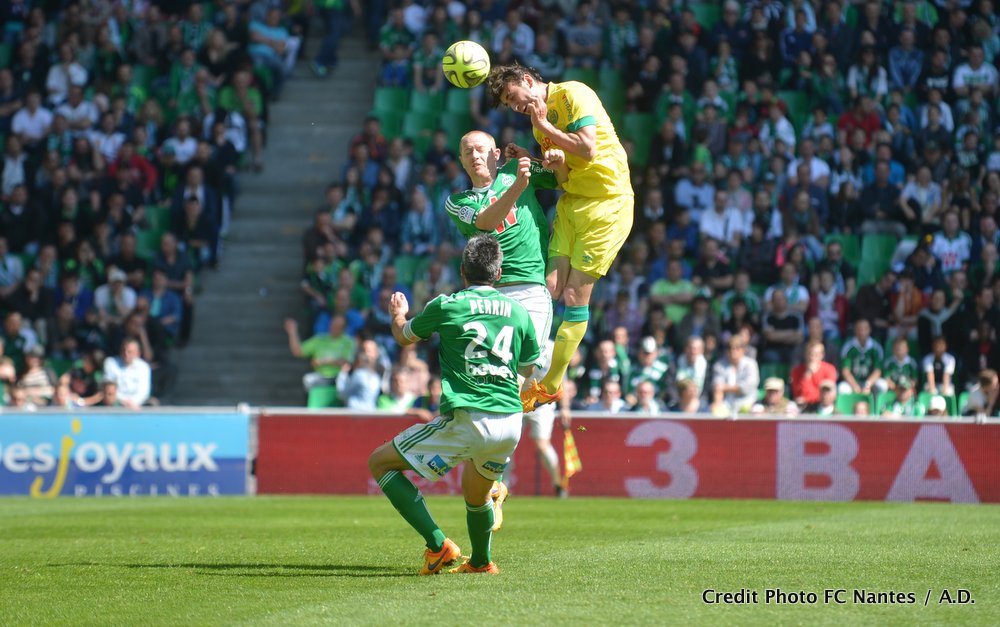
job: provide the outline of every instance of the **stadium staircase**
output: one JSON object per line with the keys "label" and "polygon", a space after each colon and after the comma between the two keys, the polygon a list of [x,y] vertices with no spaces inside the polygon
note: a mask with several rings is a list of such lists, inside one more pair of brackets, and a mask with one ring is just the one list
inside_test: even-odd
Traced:
{"label": "stadium staircase", "polygon": [[[298,286],[303,268],[300,238],[315,208],[322,204],[325,185],[338,178],[346,158],[349,139],[362,128],[375,89],[377,54],[369,52],[359,30],[342,41],[340,67],[325,80],[315,80],[303,59],[285,86],[281,101],[271,106],[269,140],[264,156],[264,172],[241,175],[237,209],[218,271],[203,273],[202,291],[197,298],[193,333],[188,347],[175,352],[179,373],[176,389],[164,401],[169,404],[228,406],[243,402],[270,406],[305,405],[301,376],[308,371],[308,362],[291,357],[282,323],[285,317],[301,319],[303,300]],[[305,59],[311,58],[320,41],[311,38]]]}

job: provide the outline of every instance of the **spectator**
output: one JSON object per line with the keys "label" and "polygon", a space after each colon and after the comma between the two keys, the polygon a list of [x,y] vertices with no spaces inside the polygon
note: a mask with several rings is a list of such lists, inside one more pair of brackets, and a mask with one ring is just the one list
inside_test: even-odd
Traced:
{"label": "spectator", "polygon": [[843,345],[841,352],[841,374],[842,380],[838,388],[839,394],[861,393],[865,394],[880,393],[886,390],[884,384],[878,385],[882,373],[883,353],[882,347],[871,336],[871,325],[866,319],[858,319],[854,325],[854,336]]}
{"label": "spectator", "polygon": [[889,298],[892,305],[892,311],[890,320],[893,324],[888,333],[888,342],[897,337],[902,337],[908,339],[917,339],[919,313],[925,308],[925,298],[923,293],[915,287],[914,281],[915,273],[910,269],[904,269],[899,276],[898,291]]}
{"label": "spectator", "polygon": [[712,388],[712,411],[717,414],[730,415],[748,411],[756,400],[757,389],[760,382],[758,364],[746,356],[746,342],[741,338],[734,337],[729,342],[727,355],[713,365]]}
{"label": "spectator", "polygon": [[805,347],[805,361],[791,369],[791,387],[793,399],[799,406],[806,407],[814,406],[821,402],[821,395],[823,384],[829,382],[836,386],[837,372],[834,365],[825,361],[825,349],[823,344],[819,342],[814,342]]}
{"label": "spectator", "polygon": [[693,222],[699,224],[703,213],[713,207],[715,196],[715,190],[713,185],[705,179],[706,171],[704,164],[695,161],[690,168],[690,177],[684,177],[679,180],[675,188],[674,199],[676,206],[688,209]]}
{"label": "spectator", "polygon": [[835,381],[826,380],[820,384],[819,401],[807,407],[807,412],[821,416],[832,416],[838,413],[836,409],[837,385]]}
{"label": "spectator", "polygon": [[362,14],[361,3],[357,0],[324,0],[316,5],[325,26],[325,34],[319,51],[310,66],[313,72],[320,77],[325,77],[339,65],[339,49],[341,37],[346,31],[351,18],[351,12],[358,16]]}
{"label": "spectator", "polygon": [[905,337],[897,337],[892,343],[892,355],[886,359],[882,365],[882,385],[889,391],[895,391],[902,379],[913,383],[918,382],[919,368],[915,360],[910,356],[908,343]]}
{"label": "spectator", "polygon": [[151,370],[149,364],[140,357],[140,342],[132,337],[123,341],[120,357],[108,357],[104,362],[104,379],[117,383],[117,397],[123,406],[132,409],[138,409],[150,400],[151,392]]}
{"label": "spectator", "polygon": [[601,383],[600,390],[600,395],[599,399],[590,404],[586,409],[590,411],[613,414],[621,413],[627,409],[626,402],[622,399],[621,386],[619,382],[615,380],[605,380]]}
{"label": "spectator", "polygon": [[953,378],[956,370],[956,360],[947,350],[947,341],[943,336],[937,335],[932,342],[932,352],[924,357],[921,364],[925,382],[925,390],[933,394],[939,394],[949,396],[954,394]]}
{"label": "spectator", "polygon": [[916,400],[914,389],[914,382],[906,377],[902,377],[898,382],[894,391],[895,397],[891,404],[883,410],[882,415],[894,418],[910,418],[921,417],[926,414],[926,409],[923,404]]}
{"label": "spectator", "polygon": [[1000,380],[996,370],[987,369],[980,372],[977,377],[976,383],[972,388],[963,414],[975,416],[1000,417]]}
{"label": "spectator", "polygon": [[739,248],[744,232],[744,224],[742,215],[739,209],[728,204],[728,194],[722,190],[717,190],[714,195],[713,210],[704,212],[701,217],[699,229],[702,237],[713,239],[721,244],[731,253],[735,253]]}
{"label": "spectator", "polygon": [[663,412],[663,408],[660,402],[656,397],[656,390],[654,384],[649,381],[643,381],[636,387],[636,401],[629,410],[634,413],[653,415],[657,415]]}
{"label": "spectator", "polygon": [[721,325],[715,313],[710,310],[709,291],[702,289],[695,294],[691,309],[678,324],[676,329],[675,348],[679,350],[690,337],[702,337],[709,352],[714,352],[721,332]]}
{"label": "spectator", "polygon": [[948,416],[948,410],[945,398],[939,395],[931,396],[927,410],[927,414],[926,415],[938,418],[944,418]]}
{"label": "spectator", "polygon": [[801,347],[804,336],[804,325],[801,315],[789,310],[784,291],[776,290],[772,293],[769,310],[764,316],[762,327],[763,342],[760,360],[766,363],[781,363],[790,364],[798,362],[801,358]]}
{"label": "spectator", "polygon": [[799,414],[799,409],[796,403],[784,397],[784,382],[781,378],[772,377],[765,380],[764,385],[764,396],[762,400],[754,404],[751,410],[753,414],[761,414],[773,416],[794,417]]}
{"label": "spectator", "polygon": [[168,288],[168,275],[162,268],[153,271],[151,288],[143,291],[141,295],[149,304],[150,316],[159,323],[170,338],[176,339],[179,335],[183,312],[182,300],[176,293]]}
{"label": "spectator", "polygon": [[120,269],[113,267],[108,272],[108,281],[95,290],[94,302],[99,314],[100,325],[105,329],[110,325],[121,325],[125,318],[135,308],[137,295],[134,290],[126,285],[127,275]]}
{"label": "spectator", "polygon": [[303,377],[303,387],[307,391],[320,386],[336,385],[338,376],[342,370],[349,370],[355,357],[355,341],[346,334],[346,319],[341,315],[335,315],[330,318],[328,333],[315,335],[304,342],[300,342],[297,322],[290,318],[285,320],[285,329],[288,336],[289,348],[294,357],[309,358],[312,371]]}
{"label": "spectator", "polygon": [[350,368],[342,368],[336,380],[338,395],[347,408],[359,410],[376,410],[377,399],[381,391],[382,380],[377,370],[379,350],[377,344],[372,340],[363,340]]}
{"label": "spectator", "polygon": [[25,353],[25,370],[18,379],[17,386],[24,390],[28,402],[38,406],[47,406],[54,393],[57,380],[52,370],[44,365],[45,349],[40,345],[35,345]]}
{"label": "spectator", "polygon": [[301,38],[291,35],[282,24],[283,17],[281,8],[271,6],[267,11],[265,21],[251,20],[249,28],[250,45],[247,51],[258,66],[263,66],[269,69],[274,78],[273,99],[278,99],[284,80],[292,73],[301,43]]}
{"label": "spectator", "polygon": [[934,235],[931,252],[940,262],[942,271],[947,275],[959,269],[966,270],[971,257],[972,239],[968,234],[960,230],[960,226],[958,213],[954,211],[947,211],[942,218],[942,230]]}
{"label": "spectator", "polygon": [[685,344],[684,351],[677,359],[675,371],[675,381],[677,385],[677,393],[680,394],[679,385],[681,381],[686,380],[693,384],[698,397],[702,397],[706,390],[705,385],[707,378],[709,365],[705,355],[705,342],[701,337],[693,336],[688,338]]}

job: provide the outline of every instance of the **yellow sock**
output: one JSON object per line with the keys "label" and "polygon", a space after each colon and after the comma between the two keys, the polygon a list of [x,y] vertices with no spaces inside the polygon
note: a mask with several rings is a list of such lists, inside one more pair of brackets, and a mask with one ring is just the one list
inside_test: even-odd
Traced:
{"label": "yellow sock", "polygon": [[564,318],[557,331],[549,370],[540,382],[547,392],[552,393],[559,389],[561,385],[569,364],[584,336],[588,327],[589,307],[583,306],[581,307],[567,307]]}

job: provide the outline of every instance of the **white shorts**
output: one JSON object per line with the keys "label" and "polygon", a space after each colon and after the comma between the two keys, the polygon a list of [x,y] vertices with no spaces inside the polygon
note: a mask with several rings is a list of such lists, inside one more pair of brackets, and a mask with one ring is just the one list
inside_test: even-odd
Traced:
{"label": "white shorts", "polygon": [[457,465],[471,460],[479,474],[485,478],[496,481],[503,474],[518,443],[522,429],[522,413],[502,414],[458,408],[449,414],[439,416],[428,423],[413,425],[402,432],[393,439],[393,445],[410,466],[423,477],[431,481],[437,481]]}
{"label": "white shorts", "polygon": [[555,418],[555,403],[549,403],[540,406],[534,411],[524,415],[524,423],[530,427],[530,437],[534,440],[551,440],[551,436]]}
{"label": "white shorts", "polygon": [[[521,303],[527,311],[532,321],[539,346],[544,347],[549,339],[553,315],[552,298],[545,286],[534,284],[516,284],[514,285],[496,287],[497,291]],[[537,377],[531,378],[539,378],[547,368],[551,358],[551,349],[543,351],[536,368]]]}

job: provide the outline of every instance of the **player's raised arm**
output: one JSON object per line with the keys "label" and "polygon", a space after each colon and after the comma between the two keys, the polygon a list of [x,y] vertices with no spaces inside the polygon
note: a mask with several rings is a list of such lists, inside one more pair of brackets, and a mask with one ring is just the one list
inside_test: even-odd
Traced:
{"label": "player's raised arm", "polygon": [[565,160],[565,154],[560,150],[551,149],[545,152],[542,159],[541,166],[552,171],[558,183],[561,185],[568,179],[569,169]]}
{"label": "player's raised arm", "polygon": [[416,336],[410,330],[408,333],[406,315],[409,310],[408,302],[404,294],[400,292],[396,292],[390,297],[389,312],[392,317],[391,328],[394,339],[402,346],[407,346],[415,343],[421,339]]}
{"label": "player's raised arm", "polygon": [[475,225],[478,229],[489,232],[497,228],[512,209],[521,193],[527,188],[531,173],[531,157],[523,156],[518,159],[517,175],[513,184],[493,203],[488,207],[480,212],[476,218]]}
{"label": "player's raised arm", "polygon": [[548,109],[545,100],[541,98],[527,104],[526,110],[530,115],[532,125],[548,138],[556,146],[587,161],[593,160],[596,156],[596,128],[593,124],[581,127],[574,131],[563,131],[548,121],[547,116]]}

